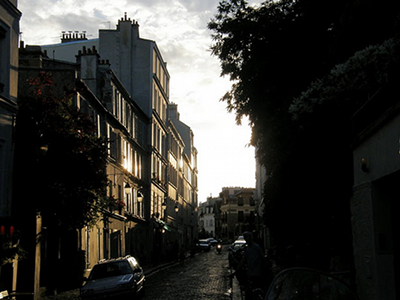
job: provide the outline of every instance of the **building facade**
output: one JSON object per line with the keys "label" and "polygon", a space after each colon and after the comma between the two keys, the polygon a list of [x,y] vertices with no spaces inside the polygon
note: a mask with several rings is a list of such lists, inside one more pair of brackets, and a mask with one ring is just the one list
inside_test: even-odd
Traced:
{"label": "building facade", "polygon": [[223,239],[233,240],[242,235],[244,231],[252,231],[256,230],[255,198],[256,188],[229,187],[224,187],[219,197],[222,198],[221,211],[222,230],[221,234]]}
{"label": "building facade", "polygon": [[356,285],[359,298],[363,300],[392,299],[398,299],[400,294],[399,256],[399,238],[396,230],[399,224],[396,205],[397,197],[396,189],[400,174],[399,138],[400,134],[400,113],[399,91],[396,82],[390,82],[376,93],[352,118],[354,132],[353,151],[353,163],[354,177],[353,196],[350,203],[352,218],[353,247]]}
{"label": "building facade", "polygon": [[[174,158],[170,156],[171,173],[168,174],[169,179],[177,177],[177,184],[176,188],[171,188],[168,192],[168,198],[175,203],[174,207],[176,212],[174,221],[171,219],[172,224],[176,227],[179,235],[179,241],[187,248],[194,248],[194,239],[197,239],[198,194],[197,175],[198,177],[197,160],[197,150],[194,145],[194,136],[193,132],[189,126],[180,120],[180,115],[176,104],[170,103],[168,106],[168,125],[172,132],[175,131],[180,137],[183,146],[178,156],[178,161],[175,162]],[[169,136],[171,143],[174,139],[173,134]]]}
{"label": "building facade", "polygon": [[199,214],[199,237],[205,239],[203,238],[215,237],[216,235],[216,223],[215,198],[207,198],[207,201],[199,204],[198,212]]}
{"label": "building facade", "polygon": [[11,218],[12,196],[12,184],[14,145],[14,135],[17,110],[18,84],[18,50],[19,28],[19,21],[21,17],[21,13],[17,7],[17,0],[6,0],[0,2],[0,243],[3,249],[0,249],[1,254],[0,269],[0,291],[7,289],[12,290],[16,288],[16,274],[17,260],[7,260],[2,251],[7,247],[14,247],[13,232],[14,224]]}
{"label": "building facade", "polygon": [[[149,164],[143,167],[149,175],[142,178],[142,183],[127,196],[133,202],[129,207],[136,207],[135,201],[139,194],[143,197],[141,212],[143,219],[149,226],[152,236],[147,238],[151,248],[149,252],[152,260],[160,260],[164,255],[167,241],[178,241],[180,245],[189,248],[192,240],[197,234],[197,152],[193,140],[194,135],[189,126],[181,122],[176,116],[169,118],[170,105],[169,94],[169,84],[170,76],[165,63],[155,41],[141,38],[139,34],[139,22],[129,19],[126,15],[118,21],[116,29],[99,30],[99,38],[88,40],[84,33],[62,32],[62,43],[51,45],[43,45],[42,48],[50,58],[74,62],[76,53],[84,48],[89,49],[97,48],[101,59],[109,63],[111,71],[120,81],[124,89],[151,122],[142,130],[148,137],[146,147],[150,149]],[[124,184],[123,179],[116,187],[123,191]],[[124,194],[115,189],[111,195]],[[119,170],[109,169],[110,176]],[[177,106],[172,104],[173,110],[177,111]]]}
{"label": "building facade", "polygon": [[[52,283],[54,262],[64,267],[69,279],[68,283],[79,285],[82,274],[80,262],[84,264],[84,269],[89,270],[100,260],[118,257],[130,254],[135,255],[144,262],[149,261],[150,243],[148,238],[150,230],[145,218],[145,212],[140,190],[145,188],[149,178],[150,152],[147,131],[151,120],[137,105],[110,68],[109,63],[101,59],[95,47],[88,49],[84,48],[78,52],[76,63],[49,59],[41,50],[40,46],[29,46],[20,49],[20,92],[22,96],[28,92],[27,79],[37,77],[40,72],[48,72],[58,87],[55,93],[61,97],[66,89],[74,91],[73,102],[78,110],[89,115],[97,130],[97,135],[107,138],[108,160],[106,172],[109,184],[105,193],[112,204],[108,210],[103,212],[101,219],[96,225],[75,231],[70,231],[61,236],[60,242],[50,248],[54,240],[44,218],[43,221],[44,228],[37,220],[38,234],[43,236],[42,247],[36,249],[38,260],[34,264],[35,275],[29,274],[28,270],[24,270],[27,278],[23,280],[24,284],[31,285],[29,282],[33,280],[35,286],[34,293],[38,297],[41,288],[47,287]],[[51,248],[60,254],[55,262],[49,253]],[[41,249],[49,249],[42,253]]]}

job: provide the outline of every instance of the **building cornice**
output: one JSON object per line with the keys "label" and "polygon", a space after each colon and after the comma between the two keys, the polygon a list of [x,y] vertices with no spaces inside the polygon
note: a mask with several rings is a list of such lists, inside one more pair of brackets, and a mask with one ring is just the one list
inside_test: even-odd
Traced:
{"label": "building cornice", "polygon": [[2,0],[1,4],[10,14],[12,16],[16,18],[20,19],[22,12],[18,10],[18,8],[9,1],[7,0],[3,1]]}

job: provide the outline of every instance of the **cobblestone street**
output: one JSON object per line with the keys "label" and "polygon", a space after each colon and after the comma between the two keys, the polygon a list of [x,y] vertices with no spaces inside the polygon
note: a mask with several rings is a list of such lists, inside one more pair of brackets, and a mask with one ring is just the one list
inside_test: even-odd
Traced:
{"label": "cobblestone street", "polygon": [[172,299],[176,300],[183,299],[222,300],[230,299],[228,292],[229,288],[228,267],[228,252],[225,248],[222,254],[217,254],[213,247],[209,253],[201,253],[192,258],[186,259],[184,265],[176,265],[157,272],[148,278],[146,282],[146,291],[145,300],[156,300],[161,299],[165,300]]}
{"label": "cobblestone street", "polygon": [[[228,249],[226,246],[221,254],[217,254],[214,247],[210,252],[202,253],[198,253],[194,258],[187,258],[183,264],[176,263],[155,271],[150,271],[146,278],[146,291],[143,300],[159,300],[157,299],[168,300],[192,299],[199,300],[227,300],[231,299],[229,279],[228,258]],[[52,296],[43,297],[43,300],[79,300],[79,289],[68,291]]]}

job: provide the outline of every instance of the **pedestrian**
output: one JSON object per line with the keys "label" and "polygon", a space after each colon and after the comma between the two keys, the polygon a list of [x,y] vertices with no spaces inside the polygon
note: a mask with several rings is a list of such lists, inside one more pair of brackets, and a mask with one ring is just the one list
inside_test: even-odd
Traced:
{"label": "pedestrian", "polygon": [[262,248],[258,244],[254,242],[253,237],[251,232],[244,232],[243,235],[247,245],[243,253],[243,256],[235,272],[236,273],[245,270],[247,275],[245,295],[245,299],[248,300],[252,299],[252,293],[254,289],[259,288],[265,291],[269,286],[271,280],[272,280],[270,267],[267,265]]}

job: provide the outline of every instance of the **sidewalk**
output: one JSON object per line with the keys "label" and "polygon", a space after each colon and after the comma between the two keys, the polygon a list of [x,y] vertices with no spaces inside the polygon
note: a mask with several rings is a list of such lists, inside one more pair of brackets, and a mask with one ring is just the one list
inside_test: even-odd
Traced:
{"label": "sidewalk", "polygon": [[242,300],[240,286],[238,281],[235,276],[235,278],[232,279],[232,284],[231,299],[234,300]]}

